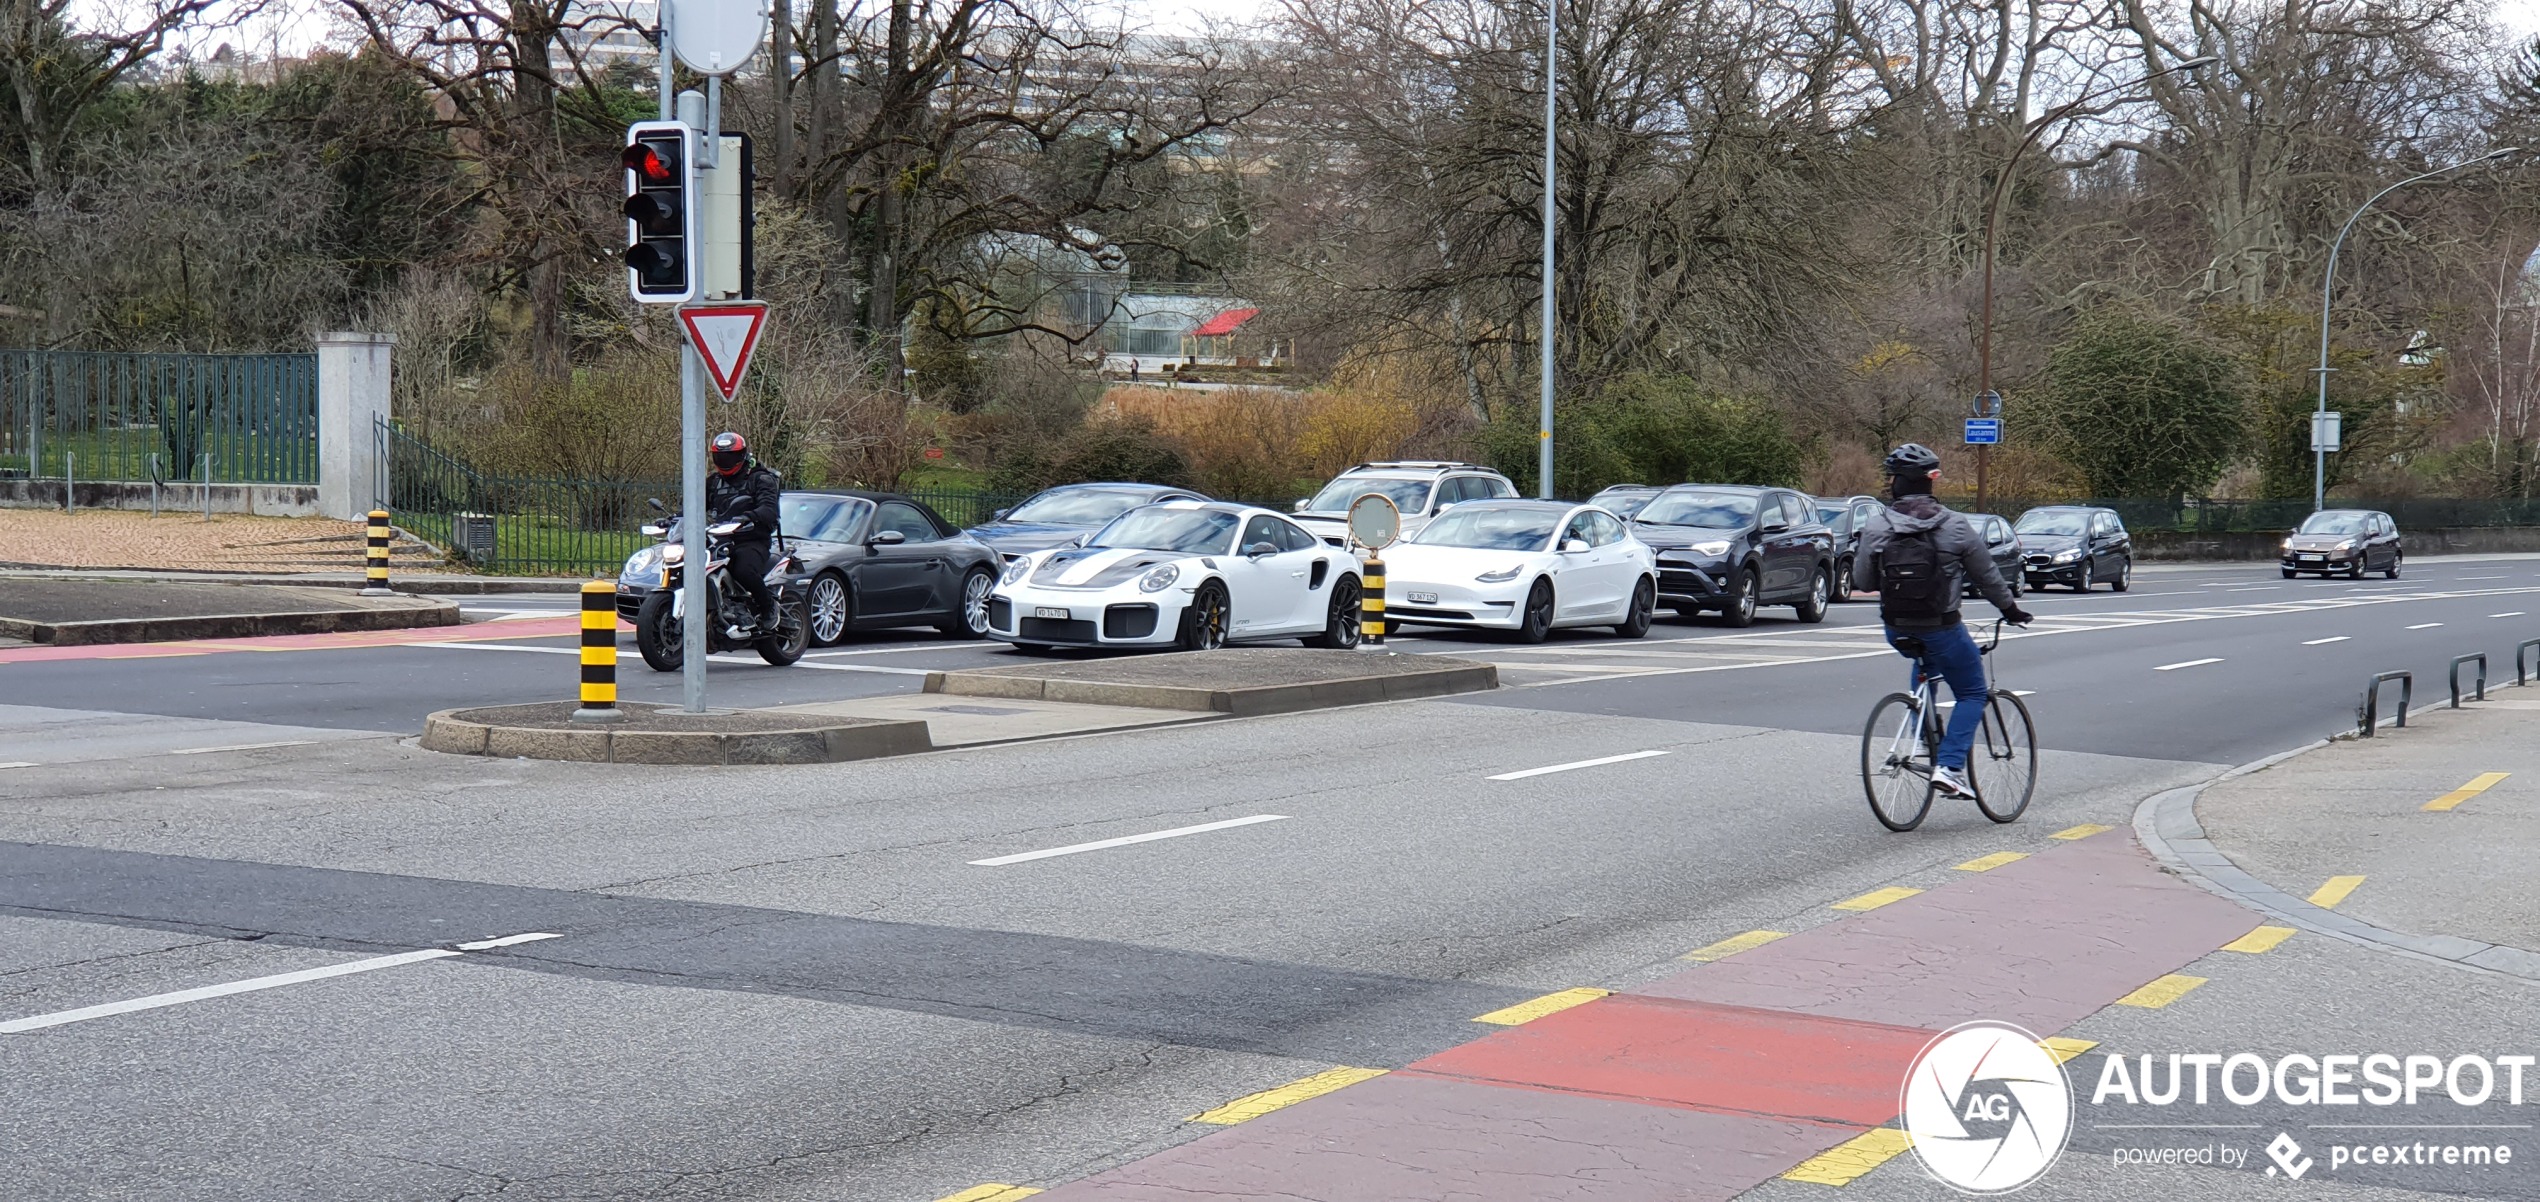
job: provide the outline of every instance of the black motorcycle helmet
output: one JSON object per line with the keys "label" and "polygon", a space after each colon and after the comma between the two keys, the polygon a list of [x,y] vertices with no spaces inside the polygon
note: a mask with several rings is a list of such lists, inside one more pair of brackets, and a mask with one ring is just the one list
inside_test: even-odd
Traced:
{"label": "black motorcycle helmet", "polygon": [[747,466],[750,457],[746,440],[736,432],[725,432],[715,436],[710,443],[711,461],[716,473],[728,477],[736,475]]}

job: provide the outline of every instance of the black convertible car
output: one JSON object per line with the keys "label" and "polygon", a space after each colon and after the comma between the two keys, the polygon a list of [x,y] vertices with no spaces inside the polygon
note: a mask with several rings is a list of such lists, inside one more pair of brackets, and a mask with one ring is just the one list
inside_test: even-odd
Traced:
{"label": "black convertible car", "polygon": [[[848,490],[788,491],[781,498],[782,547],[791,579],[800,582],[809,609],[811,641],[817,646],[837,643],[856,630],[932,625],[951,638],[981,638],[987,633],[987,600],[1001,566],[998,555],[987,545],[956,530],[925,504],[901,495]],[[620,613],[628,615],[661,580],[661,546],[640,549],[623,567],[617,586]]]}

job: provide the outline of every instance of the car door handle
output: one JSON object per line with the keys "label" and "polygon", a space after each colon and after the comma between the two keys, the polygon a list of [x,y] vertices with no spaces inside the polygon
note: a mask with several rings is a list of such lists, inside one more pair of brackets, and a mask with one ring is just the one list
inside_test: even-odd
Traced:
{"label": "car door handle", "polygon": [[1308,574],[1304,571],[1300,570],[1301,571],[1294,571],[1290,574],[1292,578],[1303,578]]}

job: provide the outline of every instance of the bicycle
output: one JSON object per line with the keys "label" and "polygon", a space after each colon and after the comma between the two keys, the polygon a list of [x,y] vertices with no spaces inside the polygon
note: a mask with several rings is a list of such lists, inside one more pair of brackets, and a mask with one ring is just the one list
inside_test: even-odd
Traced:
{"label": "bicycle", "polygon": [[[1874,706],[1862,740],[1862,780],[1874,816],[1892,832],[1915,830],[1927,815],[1935,789],[1933,758],[1942,736],[1941,707],[1936,698],[1936,676],[1917,658],[1913,692],[1888,694]],[[2033,794],[2037,771],[2034,732],[2025,703],[2010,690],[1994,687],[1988,670],[1986,712],[1966,771],[1979,809],[1995,823],[2011,823],[2021,815]],[[2000,641],[2002,622],[1997,620],[1979,650],[1986,663]]]}

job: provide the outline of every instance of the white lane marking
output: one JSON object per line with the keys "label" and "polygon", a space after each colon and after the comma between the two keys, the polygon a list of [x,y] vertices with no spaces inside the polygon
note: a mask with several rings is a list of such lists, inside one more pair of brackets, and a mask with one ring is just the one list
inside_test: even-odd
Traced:
{"label": "white lane marking", "polygon": [[2509,611],[2507,612],[2498,613],[2487,615],[2491,618],[2504,618],[2524,616],[2524,611]]}
{"label": "white lane marking", "polygon": [[481,951],[564,937],[559,933],[531,932],[515,935],[458,944],[454,945],[462,951]]}
{"label": "white lane marking", "polygon": [[1246,817],[1035,851],[971,861],[972,866],[999,866],[1147,842],[1286,819],[1285,815],[1264,814]]}
{"label": "white lane marking", "polygon": [[2459,581],[2472,581],[2506,579],[2508,577],[2504,575],[2486,575],[2482,576],[2468,576],[2454,578]]}
{"label": "white lane marking", "polygon": [[1494,775],[1485,778],[1494,781],[1509,781],[1586,768],[1662,756],[1668,753],[1662,750],[1646,750],[1638,752],[1604,757]]}
{"label": "white lane marking", "polygon": [[2348,641],[2351,636],[2332,636],[2330,637],[2305,641],[2302,645],[2311,646],[2327,644],[2343,641]]}
{"label": "white lane marking", "polygon": [[21,762],[0,762],[0,769],[7,769],[40,766],[37,762]]}
{"label": "white lane marking", "polygon": [[[481,642],[445,642],[439,643],[409,644],[418,647],[470,650],[540,653],[579,656],[581,649],[577,647],[549,647]],[[636,657],[638,653],[631,649],[620,648],[617,653],[620,658]]]}
{"label": "white lane marking", "polygon": [[248,992],[252,992],[464,954],[453,949],[430,949],[351,961],[319,968],[261,977],[0,1022],[0,1034],[14,1034],[94,1019]]}
{"label": "white lane marking", "polygon": [[[2012,696],[2019,697],[2025,697],[2034,695],[2034,690],[2010,690]],[[1956,700],[1939,701],[1936,708],[1949,709],[1955,706]]]}
{"label": "white lane marking", "polygon": [[979,648],[982,644],[975,642],[954,643],[950,642],[939,642],[854,650],[815,651],[807,654],[805,658],[823,658],[891,654],[906,652]]}
{"label": "white lane marking", "polygon": [[[454,642],[422,645],[456,649],[521,652],[579,656],[580,647],[545,647],[511,644]],[[794,667],[815,670],[828,670],[914,676],[926,676],[931,674],[929,670],[867,665],[850,665],[799,662]],[[710,662],[744,665],[766,666],[757,656],[735,653],[709,655]],[[617,653],[619,659],[638,658],[638,652],[621,647]]]}
{"label": "white lane marking", "polygon": [[2224,662],[2222,657],[2208,657],[2165,665],[2157,666],[2153,670],[2160,671],[2168,671],[2191,667]]}
{"label": "white lane marking", "polygon": [[2437,622],[2433,622],[2408,626],[2404,628],[2407,630],[2419,630],[2433,628],[2442,626],[2445,623]]}
{"label": "white lane marking", "polygon": [[2230,588],[2223,590],[2229,592],[2269,591],[2281,589],[2281,585],[2262,585],[2257,586]]}
{"label": "white lane marking", "polygon": [[314,745],[320,740],[292,740],[178,749],[168,751],[162,754],[175,755],[188,755]]}

